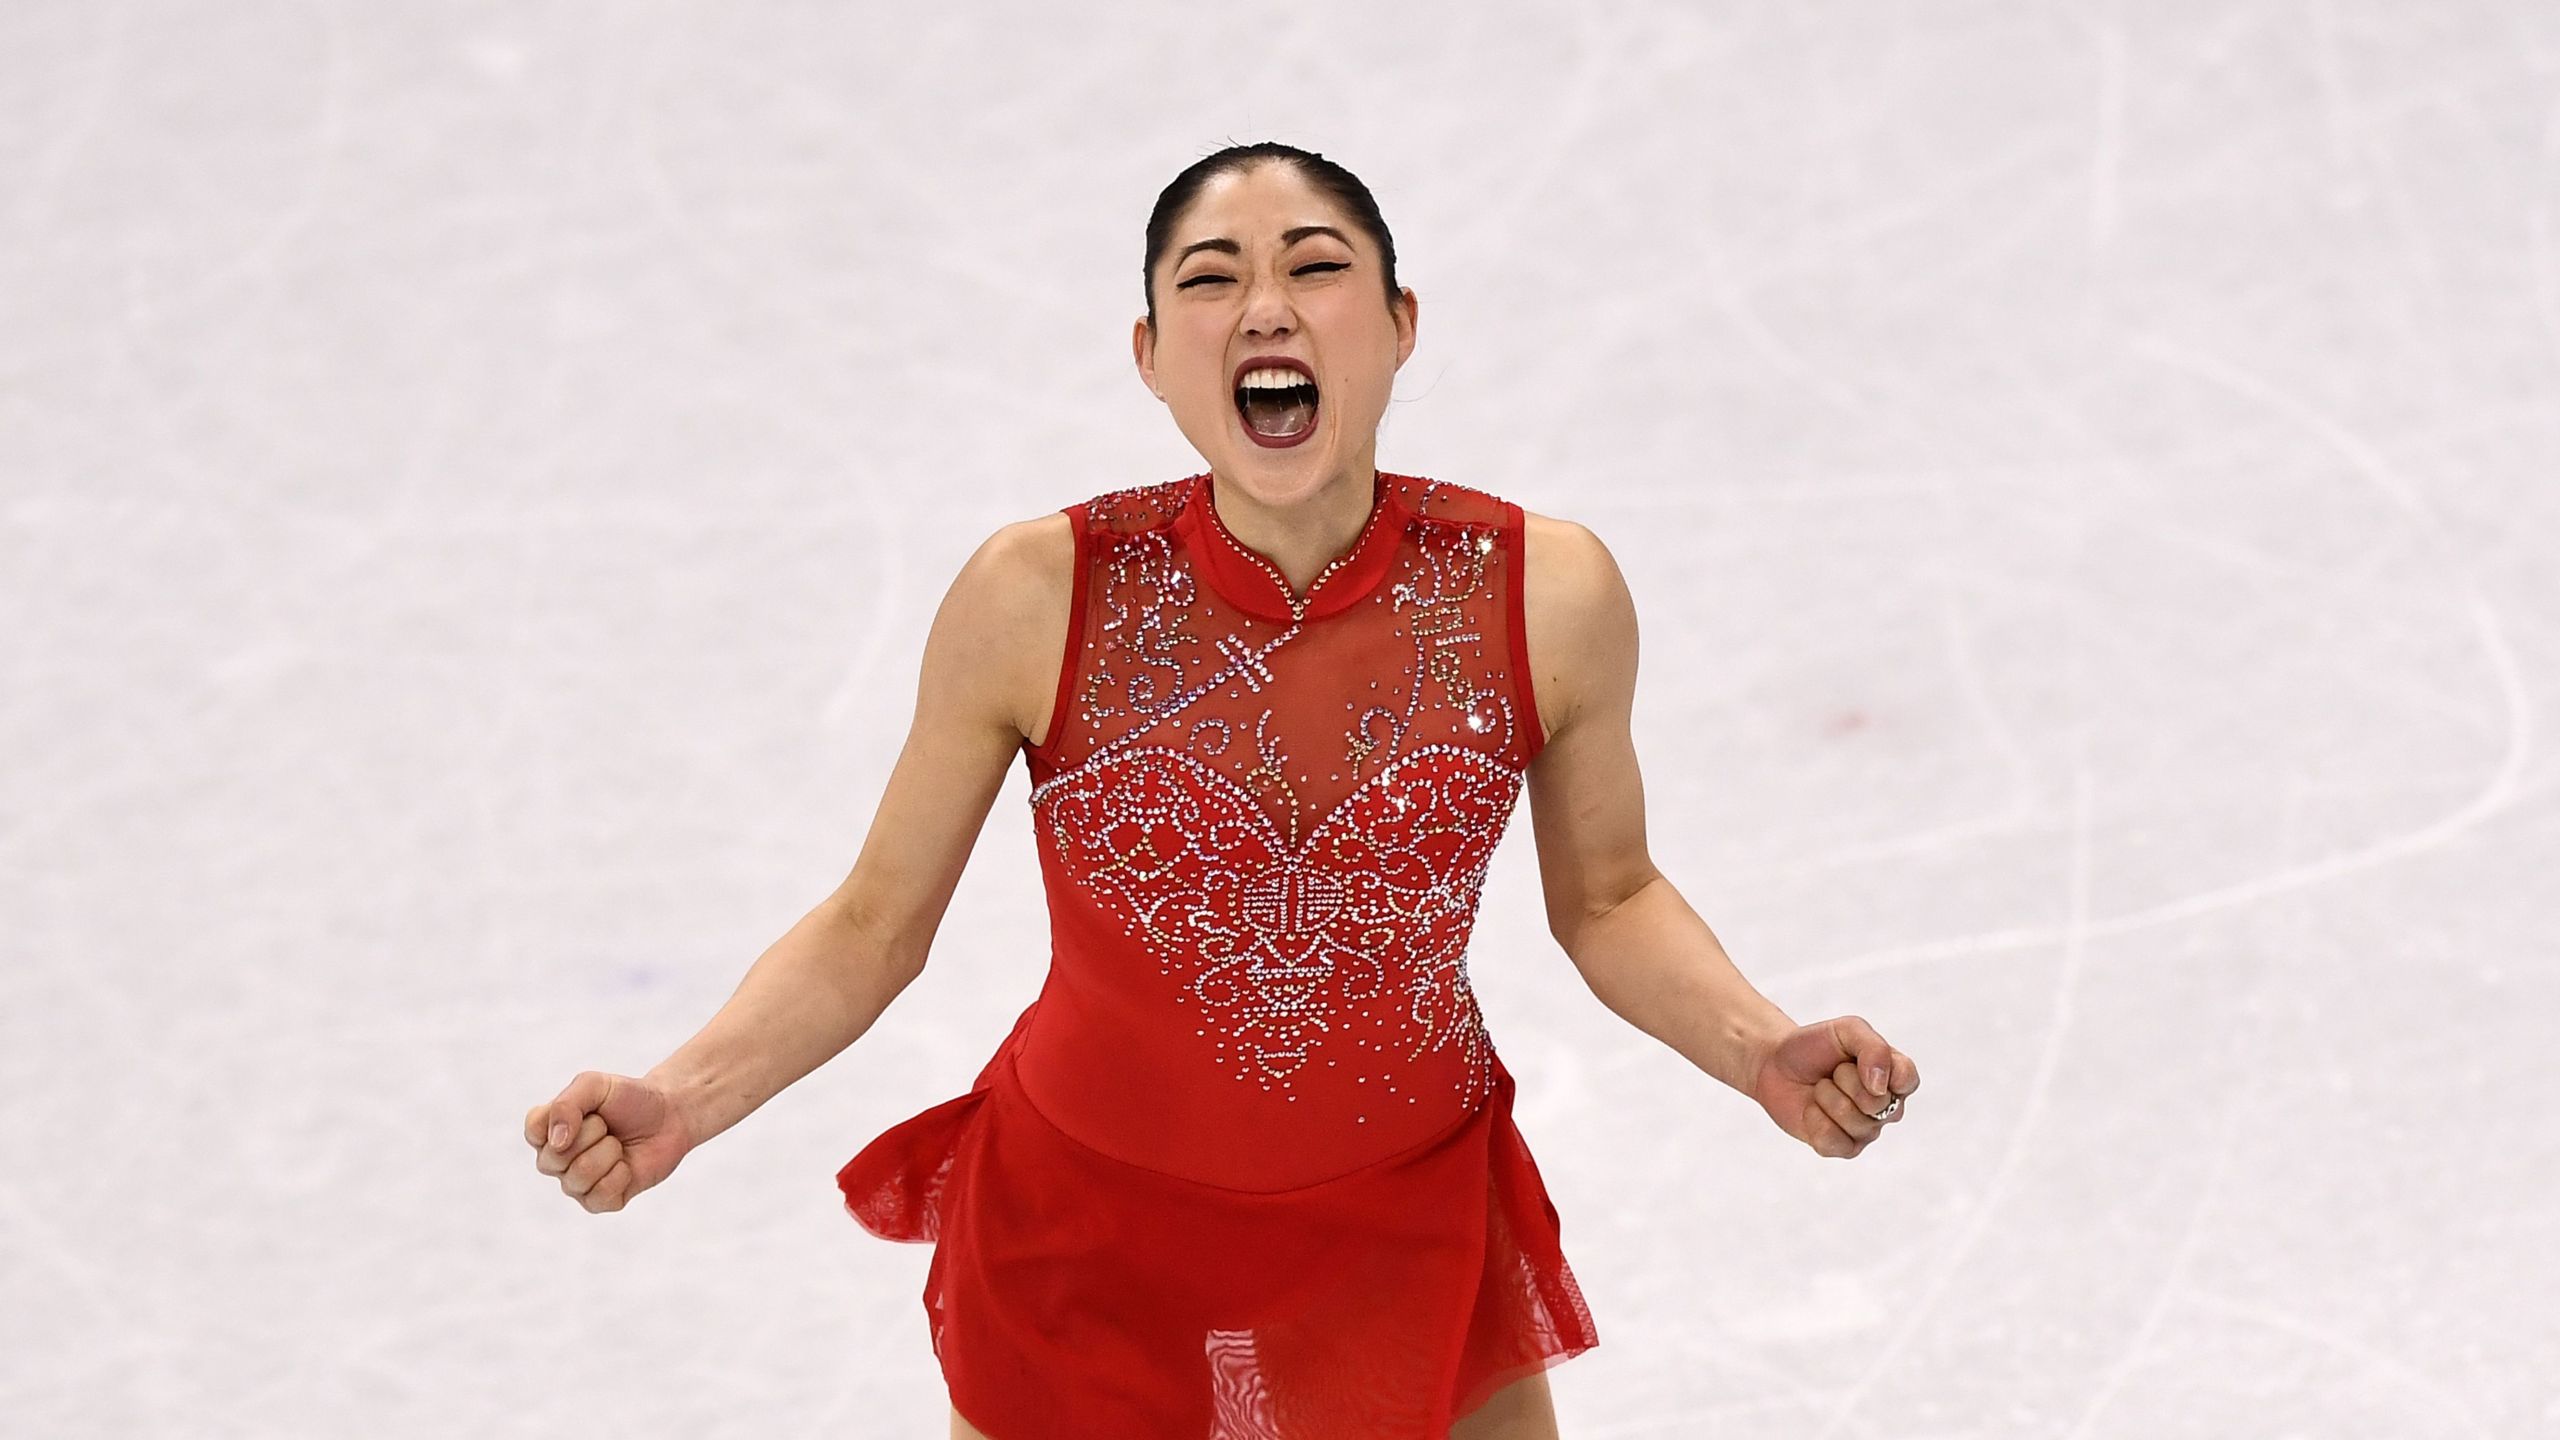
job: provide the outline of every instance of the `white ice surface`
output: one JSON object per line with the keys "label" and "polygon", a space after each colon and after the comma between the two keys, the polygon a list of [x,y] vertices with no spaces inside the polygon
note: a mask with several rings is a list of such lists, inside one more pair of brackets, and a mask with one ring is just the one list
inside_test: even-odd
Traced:
{"label": "white ice surface", "polygon": [[1046,928],[1017,767],[919,980],[862,1040],[614,1216],[589,1216],[534,1168],[520,1120],[582,1068],[640,1073],[709,1019],[753,958],[843,876],[904,737],[925,626],[958,565],[995,526],[1197,465],[1128,359],[1145,210],[1176,169],[1226,141],[1282,138],[1342,159],[1378,192],[1423,314],[1378,458],[1587,524],[1618,556],[1644,626],[1636,720],[1653,856],[1763,990],[1799,1020],[1864,1015],[1923,1070],[1911,1116],[1855,1162],[1824,1160],[1595,1001],[1545,932],[1525,806],[1496,862],[1472,965],[1602,1340],[1552,1376],[1566,1437],[2463,1439],[2560,1435],[2554,705],[2560,686],[2560,16],[2549,3],[984,6],[6,3],[0,22],[0,1433],[12,1437],[942,1436],[946,1404],[917,1299],[929,1252],[874,1240],[841,1210],[833,1171],[880,1128],[961,1090],[1041,980]]}

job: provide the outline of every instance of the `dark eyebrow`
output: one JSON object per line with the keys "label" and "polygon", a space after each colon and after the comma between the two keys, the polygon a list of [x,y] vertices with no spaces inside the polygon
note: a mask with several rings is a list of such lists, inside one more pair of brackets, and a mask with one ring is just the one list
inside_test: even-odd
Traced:
{"label": "dark eyebrow", "polygon": [[[1242,247],[1235,240],[1224,237],[1216,237],[1195,242],[1183,248],[1174,258],[1177,266],[1195,252],[1209,250],[1240,256]],[[1350,243],[1344,235],[1333,227],[1321,225],[1307,225],[1293,228],[1282,233],[1283,248],[1318,234],[1330,236],[1348,247]]]}

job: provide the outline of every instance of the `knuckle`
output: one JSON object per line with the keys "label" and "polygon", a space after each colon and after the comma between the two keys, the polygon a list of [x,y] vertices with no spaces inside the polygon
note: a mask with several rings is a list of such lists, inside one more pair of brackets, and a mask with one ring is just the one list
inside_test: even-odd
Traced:
{"label": "knuckle", "polygon": [[596,1144],[583,1153],[572,1168],[582,1179],[582,1186],[591,1188],[599,1183],[621,1158],[618,1145],[610,1141]]}

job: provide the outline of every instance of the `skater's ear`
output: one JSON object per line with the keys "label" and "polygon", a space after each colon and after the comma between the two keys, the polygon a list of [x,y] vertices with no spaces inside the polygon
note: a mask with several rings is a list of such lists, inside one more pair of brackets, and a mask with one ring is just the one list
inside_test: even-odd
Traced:
{"label": "skater's ear", "polygon": [[1136,320],[1133,331],[1133,355],[1142,381],[1159,400],[1165,399],[1156,378],[1154,371],[1154,329],[1148,318],[1143,315]]}

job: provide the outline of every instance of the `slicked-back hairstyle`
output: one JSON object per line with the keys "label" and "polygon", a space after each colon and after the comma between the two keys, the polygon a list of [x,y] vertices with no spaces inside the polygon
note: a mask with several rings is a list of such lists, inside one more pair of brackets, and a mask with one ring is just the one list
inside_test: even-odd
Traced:
{"label": "slicked-back hairstyle", "polygon": [[1184,169],[1161,191],[1147,224],[1143,275],[1149,327],[1155,326],[1154,269],[1171,241],[1173,227],[1209,180],[1220,175],[1244,172],[1264,163],[1291,164],[1312,185],[1340,206],[1378,249],[1383,261],[1384,298],[1392,310],[1398,293],[1393,239],[1368,188],[1351,172],[1320,154],[1273,140],[1245,145],[1233,145],[1204,157]]}

